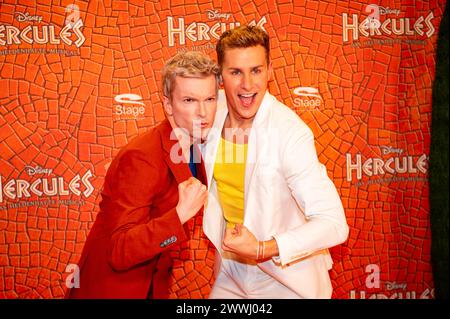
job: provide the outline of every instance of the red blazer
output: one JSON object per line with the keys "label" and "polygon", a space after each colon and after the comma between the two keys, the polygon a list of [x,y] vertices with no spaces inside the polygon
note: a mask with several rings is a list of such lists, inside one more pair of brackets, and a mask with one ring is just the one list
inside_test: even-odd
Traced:
{"label": "red blazer", "polygon": [[[175,209],[178,202],[178,184],[192,176],[187,163],[174,164],[170,158],[170,150],[178,141],[170,140],[171,124],[166,120],[145,134],[133,140],[121,150],[110,166],[105,179],[99,213],[86,241],[78,266],[80,267],[80,288],[69,289],[66,298],[166,298],[168,294],[168,284],[172,262],[169,249],[190,238],[187,229],[182,225]],[[205,183],[204,163],[197,164],[198,178]]]}

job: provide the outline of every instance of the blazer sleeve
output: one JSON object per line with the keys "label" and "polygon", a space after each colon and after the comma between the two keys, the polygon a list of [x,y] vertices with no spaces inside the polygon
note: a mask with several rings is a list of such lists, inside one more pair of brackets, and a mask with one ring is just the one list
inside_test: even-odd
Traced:
{"label": "blazer sleeve", "polygon": [[108,255],[110,266],[117,271],[123,271],[150,260],[176,243],[182,242],[188,238],[179,218],[175,207],[162,213],[160,217],[149,219],[149,213],[155,196],[161,187],[160,174],[161,169],[154,166],[148,156],[138,151],[129,151],[122,156],[108,185],[112,203],[110,208],[119,214],[118,219],[111,236],[108,249]]}
{"label": "blazer sleeve", "polygon": [[307,125],[299,119],[288,126],[287,139],[282,142],[281,153],[282,170],[291,192],[297,203],[301,207],[307,221],[305,224],[274,236],[279,249],[279,258],[282,265],[304,258],[320,250],[332,247],[341,243],[347,239],[349,230],[340,198],[334,185],[327,175],[326,168],[318,160],[314,144],[314,135]]}

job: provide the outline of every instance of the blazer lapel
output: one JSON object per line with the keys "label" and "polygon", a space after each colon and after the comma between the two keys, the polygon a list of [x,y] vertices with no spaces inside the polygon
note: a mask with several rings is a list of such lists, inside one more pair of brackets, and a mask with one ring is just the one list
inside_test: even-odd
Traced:
{"label": "blazer lapel", "polygon": [[172,128],[170,124],[166,118],[161,124],[159,128],[161,135],[161,140],[164,152],[164,159],[169,168],[173,174],[177,183],[179,184],[184,181],[190,178],[192,175],[190,171],[188,163],[184,162],[181,158],[171,159],[171,150],[175,147],[176,150],[181,149],[181,148],[176,137],[172,132]]}
{"label": "blazer lapel", "polygon": [[270,139],[266,138],[271,134],[270,129],[270,122],[271,106],[273,102],[273,97],[266,91],[264,98],[253,122],[249,138],[246,163],[244,185],[245,183],[244,202],[244,225],[248,226],[248,219],[251,212],[248,207],[250,201],[249,199],[253,177],[261,160],[265,160],[260,156],[264,153],[262,148],[270,147]]}

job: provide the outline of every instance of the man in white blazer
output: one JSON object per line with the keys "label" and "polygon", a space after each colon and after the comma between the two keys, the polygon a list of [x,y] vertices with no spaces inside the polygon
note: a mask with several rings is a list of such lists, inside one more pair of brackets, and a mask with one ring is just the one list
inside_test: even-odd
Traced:
{"label": "man in white blazer", "polygon": [[[271,78],[272,68],[269,59],[269,39],[267,33],[256,27],[243,26],[223,33],[216,48],[223,81],[226,101],[219,102],[214,124],[203,150],[208,183],[209,195],[205,209],[203,227],[205,233],[217,249],[216,264],[217,277],[209,298],[331,298],[332,290],[329,272],[333,263],[328,249],[345,241],[348,235],[348,228],[340,198],[334,185],[327,175],[326,168],[318,160],[314,144],[314,134],[297,115],[268,92],[268,82]],[[223,162],[230,150],[240,153]]]}

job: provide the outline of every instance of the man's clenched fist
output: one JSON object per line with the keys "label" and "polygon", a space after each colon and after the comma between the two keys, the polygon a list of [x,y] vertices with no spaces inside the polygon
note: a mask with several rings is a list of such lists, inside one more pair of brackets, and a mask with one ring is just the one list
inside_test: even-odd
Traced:
{"label": "man's clenched fist", "polygon": [[191,218],[196,215],[205,203],[207,199],[208,194],[206,186],[202,184],[199,180],[191,176],[189,179],[183,182],[178,185],[179,199],[176,209],[181,222],[183,224]]}

